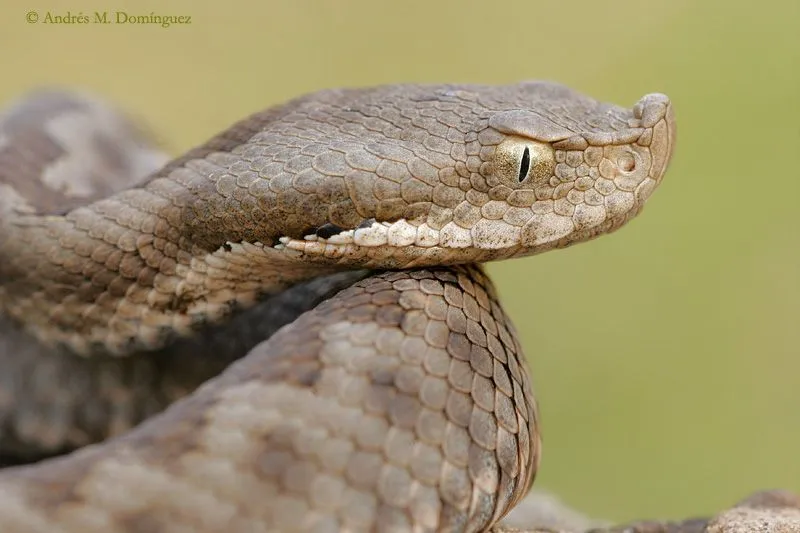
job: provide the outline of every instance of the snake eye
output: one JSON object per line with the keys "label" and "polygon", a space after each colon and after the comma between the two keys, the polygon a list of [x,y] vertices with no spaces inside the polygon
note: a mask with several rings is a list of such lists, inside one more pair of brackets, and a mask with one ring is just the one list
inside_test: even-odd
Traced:
{"label": "snake eye", "polygon": [[521,182],[526,178],[530,167],[530,151],[527,145],[524,149],[520,165],[520,168],[518,177],[518,181]]}
{"label": "snake eye", "polygon": [[554,150],[547,144],[518,137],[511,137],[498,144],[494,156],[494,165],[495,173],[506,180],[521,183],[544,183],[554,174],[555,164]]}

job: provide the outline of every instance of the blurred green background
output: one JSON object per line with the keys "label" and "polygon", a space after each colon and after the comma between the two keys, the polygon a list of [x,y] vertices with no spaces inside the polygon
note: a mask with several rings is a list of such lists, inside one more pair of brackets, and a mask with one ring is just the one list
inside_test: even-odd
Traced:
{"label": "blurred green background", "polygon": [[[620,520],[647,517],[679,517],[713,512],[760,488],[800,489],[800,162],[800,1],[659,2],[574,0],[569,2],[367,1],[206,2],[178,1],[4,0],[0,25],[1,103],[35,86],[52,83],[87,88],[107,97],[150,122],[176,155],[247,114],[305,92],[326,87],[407,81],[500,83],[533,78],[557,79],[601,99],[630,106],[645,92],[665,92],[673,99],[678,121],[677,155],[663,184],[638,220],[614,235],[559,252],[493,265],[489,268],[520,331],[533,368],[544,425],[544,457],[538,484],[590,514]],[[133,14],[191,15],[191,25],[159,26],[28,24],[26,12],[75,14],[118,9]]]}

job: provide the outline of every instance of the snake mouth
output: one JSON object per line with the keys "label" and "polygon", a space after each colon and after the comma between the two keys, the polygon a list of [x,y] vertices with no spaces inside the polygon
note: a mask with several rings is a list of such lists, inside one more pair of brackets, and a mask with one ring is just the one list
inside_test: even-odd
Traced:
{"label": "snake mouth", "polygon": [[494,259],[513,256],[520,248],[519,239],[495,240],[490,247],[482,243],[480,231],[473,235],[480,227],[471,230],[460,227],[451,222],[440,229],[435,229],[424,223],[402,219],[390,222],[385,222],[367,219],[355,229],[344,229],[326,224],[301,239],[284,236],[274,245],[275,249],[311,259],[315,258],[324,261],[333,260],[340,264],[367,265],[378,264],[395,268],[404,268],[437,264],[450,264]]}
{"label": "snake mouth", "polygon": [[337,249],[343,254],[357,247],[374,248],[382,247],[399,248],[404,248],[416,246],[428,248],[439,244],[439,232],[425,225],[419,226],[413,225],[402,219],[392,222],[379,222],[373,218],[366,219],[354,229],[347,229],[328,223],[299,239],[288,237],[281,237],[274,248],[297,251],[312,255],[325,255],[331,257],[338,257]]}

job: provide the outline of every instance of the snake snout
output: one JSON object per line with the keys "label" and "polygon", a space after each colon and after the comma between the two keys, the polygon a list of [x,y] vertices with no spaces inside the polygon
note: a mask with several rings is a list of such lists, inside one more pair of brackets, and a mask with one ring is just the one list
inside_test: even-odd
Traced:
{"label": "snake snout", "polygon": [[674,112],[670,100],[666,95],[659,93],[653,93],[643,96],[633,108],[635,118],[641,120],[642,127],[647,128],[646,135],[652,135],[650,142],[650,149],[653,160],[650,172],[650,177],[659,182],[665,173],[674,151],[676,131]]}

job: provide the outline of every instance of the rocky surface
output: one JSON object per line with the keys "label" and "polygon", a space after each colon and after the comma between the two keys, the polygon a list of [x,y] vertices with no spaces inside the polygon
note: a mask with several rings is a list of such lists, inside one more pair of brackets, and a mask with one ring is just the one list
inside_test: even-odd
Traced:
{"label": "rocky surface", "polygon": [[693,518],[682,521],[641,521],[622,525],[610,526],[601,521],[593,520],[569,508],[552,495],[540,492],[533,492],[511,513],[507,516],[502,525],[494,529],[494,533],[800,533],[800,495],[786,491],[774,490],[758,492],[711,518]]}

